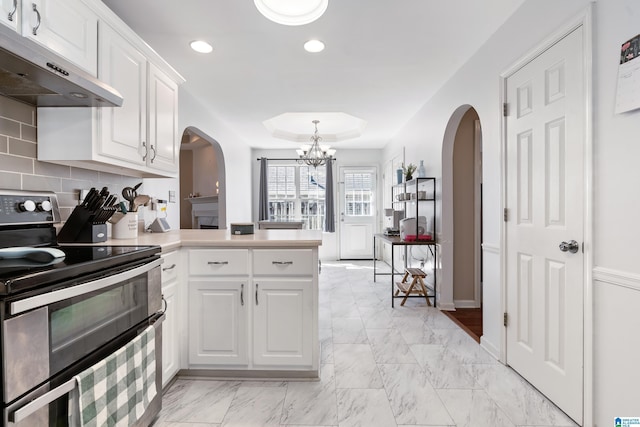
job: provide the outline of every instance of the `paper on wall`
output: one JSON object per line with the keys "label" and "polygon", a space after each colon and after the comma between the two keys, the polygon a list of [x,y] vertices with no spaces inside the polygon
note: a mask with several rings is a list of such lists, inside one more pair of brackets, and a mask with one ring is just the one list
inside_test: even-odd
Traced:
{"label": "paper on wall", "polygon": [[640,108],[640,35],[638,35],[622,44],[620,55],[620,61],[616,99],[615,113],[621,113]]}

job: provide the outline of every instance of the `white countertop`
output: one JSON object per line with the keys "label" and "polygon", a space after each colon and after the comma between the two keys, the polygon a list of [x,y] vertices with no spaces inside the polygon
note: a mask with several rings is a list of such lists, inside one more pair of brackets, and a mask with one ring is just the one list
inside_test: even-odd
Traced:
{"label": "white countertop", "polygon": [[247,235],[231,235],[230,230],[196,229],[183,229],[179,230],[173,230],[163,233],[152,233],[140,232],[136,239],[109,239],[105,242],[98,243],[94,245],[160,245],[163,253],[182,247],[244,247],[249,248],[270,247],[274,248],[283,247],[316,247],[322,244],[322,232],[313,230],[255,230],[255,234]]}

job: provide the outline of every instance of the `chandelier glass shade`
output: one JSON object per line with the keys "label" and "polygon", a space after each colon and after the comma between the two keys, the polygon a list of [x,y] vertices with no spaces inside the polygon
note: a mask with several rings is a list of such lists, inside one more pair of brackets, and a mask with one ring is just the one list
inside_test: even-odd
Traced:
{"label": "chandelier glass shade", "polygon": [[320,145],[321,138],[318,133],[317,125],[319,121],[314,119],[312,122],[315,126],[315,130],[309,141],[313,143],[310,145],[304,145],[296,151],[299,156],[298,162],[301,164],[306,164],[315,168],[326,164],[326,162],[330,160],[337,150],[331,148],[327,145]]}

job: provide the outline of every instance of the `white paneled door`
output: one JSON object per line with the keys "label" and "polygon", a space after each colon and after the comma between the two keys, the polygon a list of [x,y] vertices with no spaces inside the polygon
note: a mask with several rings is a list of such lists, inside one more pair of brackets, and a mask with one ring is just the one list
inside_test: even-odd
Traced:
{"label": "white paneled door", "polygon": [[340,259],[373,259],[373,235],[375,231],[376,213],[376,172],[375,168],[357,167],[340,167],[340,224],[339,228],[340,234]]}
{"label": "white paneled door", "polygon": [[583,317],[584,259],[582,247],[584,232],[585,83],[583,57],[583,30],[581,26],[555,44],[506,79],[508,114],[506,119],[507,133],[506,151],[507,171],[506,273],[507,287],[507,363],[517,371],[576,421],[581,424],[583,411]]}

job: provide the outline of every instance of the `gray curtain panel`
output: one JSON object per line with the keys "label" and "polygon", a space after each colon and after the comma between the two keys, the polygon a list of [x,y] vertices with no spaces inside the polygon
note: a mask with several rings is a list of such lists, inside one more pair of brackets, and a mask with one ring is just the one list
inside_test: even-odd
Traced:
{"label": "gray curtain panel", "polygon": [[259,196],[259,220],[269,220],[268,197],[268,169],[267,158],[263,157],[260,160],[260,173]]}
{"label": "gray curtain panel", "polygon": [[334,195],[333,165],[333,160],[331,157],[326,163],[326,175],[325,206],[326,210],[325,217],[325,232],[335,232],[335,218]]}

